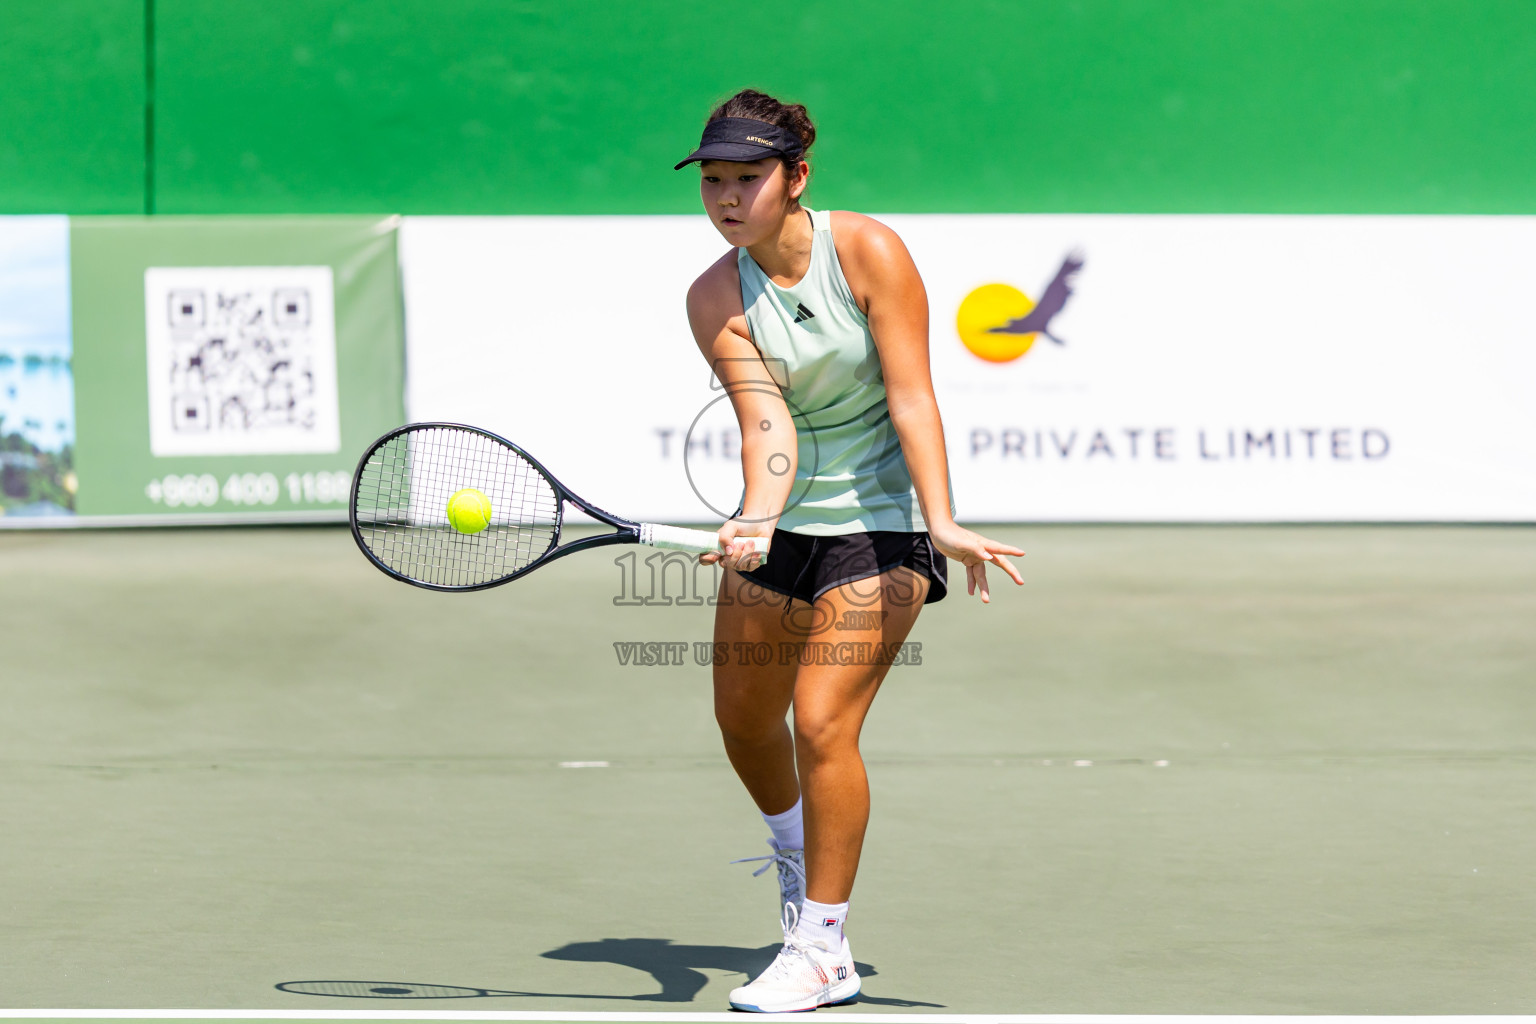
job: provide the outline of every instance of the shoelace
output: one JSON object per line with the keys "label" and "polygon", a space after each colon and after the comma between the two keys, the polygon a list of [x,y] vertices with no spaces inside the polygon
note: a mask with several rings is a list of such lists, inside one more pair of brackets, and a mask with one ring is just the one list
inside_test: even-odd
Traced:
{"label": "shoelace", "polygon": [[758,877],[772,867],[777,867],[780,890],[787,900],[802,899],[806,876],[803,867],[792,858],[785,856],[773,843],[771,839],[767,841],[773,851],[771,854],[734,860],[729,863],[744,863],[760,861],[767,861],[753,873],[753,877]]}
{"label": "shoelace", "polygon": [[824,982],[825,974],[816,965],[794,936],[794,930],[799,918],[799,911],[792,902],[786,902],[782,918],[784,944],[774,961],[757,981],[774,982],[792,977],[798,973],[812,972]]}

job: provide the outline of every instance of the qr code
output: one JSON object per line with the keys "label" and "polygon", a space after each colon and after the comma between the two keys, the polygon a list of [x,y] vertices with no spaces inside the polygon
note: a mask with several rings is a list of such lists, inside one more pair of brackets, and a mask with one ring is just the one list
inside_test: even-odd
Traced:
{"label": "qr code", "polygon": [[149,268],[145,273],[151,448],[154,456],[337,452],[340,448],[332,275],[329,267],[203,267],[199,268]]}

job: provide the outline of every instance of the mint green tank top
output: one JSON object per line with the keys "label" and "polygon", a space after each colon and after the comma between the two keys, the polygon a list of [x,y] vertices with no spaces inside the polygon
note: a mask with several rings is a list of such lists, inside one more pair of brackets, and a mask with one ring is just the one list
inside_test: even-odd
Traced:
{"label": "mint green tank top", "polygon": [[737,253],[743,305],[752,340],[782,390],[798,432],[798,462],[795,484],[777,528],[801,534],[827,536],[873,531],[920,532],[927,528],[889,411],[880,360],[864,313],[859,309],[843,274],[833,241],[830,212],[809,210],[813,231],[810,265],[805,277],[791,288],[780,287],[770,280],[744,247]]}

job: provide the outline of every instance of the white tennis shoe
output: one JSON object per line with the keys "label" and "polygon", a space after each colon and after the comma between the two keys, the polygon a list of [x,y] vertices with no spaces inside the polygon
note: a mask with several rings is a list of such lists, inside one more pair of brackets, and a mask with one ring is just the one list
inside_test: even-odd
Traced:
{"label": "white tennis shoe", "polygon": [[840,950],[828,951],[795,932],[799,911],[794,903],[786,901],[783,920],[785,941],[776,958],[760,976],[749,984],[732,990],[729,997],[730,1006],[737,1010],[769,1013],[806,1011],[850,1001],[859,994],[861,985],[846,936],[842,938]]}
{"label": "white tennis shoe", "polygon": [[788,850],[779,848],[776,839],[770,837],[767,841],[773,851],[770,855],[738,859],[730,863],[744,863],[758,861],[767,861],[753,873],[753,878],[761,875],[772,867],[776,867],[779,887],[779,907],[792,902],[798,912],[803,906],[806,875],[803,850]]}

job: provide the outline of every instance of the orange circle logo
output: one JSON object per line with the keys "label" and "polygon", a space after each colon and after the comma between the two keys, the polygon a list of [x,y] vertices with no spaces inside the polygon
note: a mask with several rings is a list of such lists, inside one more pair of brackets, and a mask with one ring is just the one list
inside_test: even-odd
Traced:
{"label": "orange circle logo", "polygon": [[1013,286],[999,283],[986,284],[972,290],[960,303],[956,320],[957,333],[967,349],[988,362],[1003,363],[1015,360],[1028,353],[1042,333],[1058,346],[1066,343],[1052,330],[1051,323],[1063,310],[1074,291],[1076,274],[1084,267],[1085,258],[1081,250],[1073,250],[1064,257],[1054,277],[1046,286],[1038,303]]}
{"label": "orange circle logo", "polygon": [[1014,286],[994,283],[980,286],[969,293],[962,301],[957,312],[956,327],[959,337],[968,350],[984,360],[1001,363],[1015,360],[1027,353],[1036,341],[1038,334],[993,333],[992,329],[1024,317],[1035,307],[1035,301]]}

